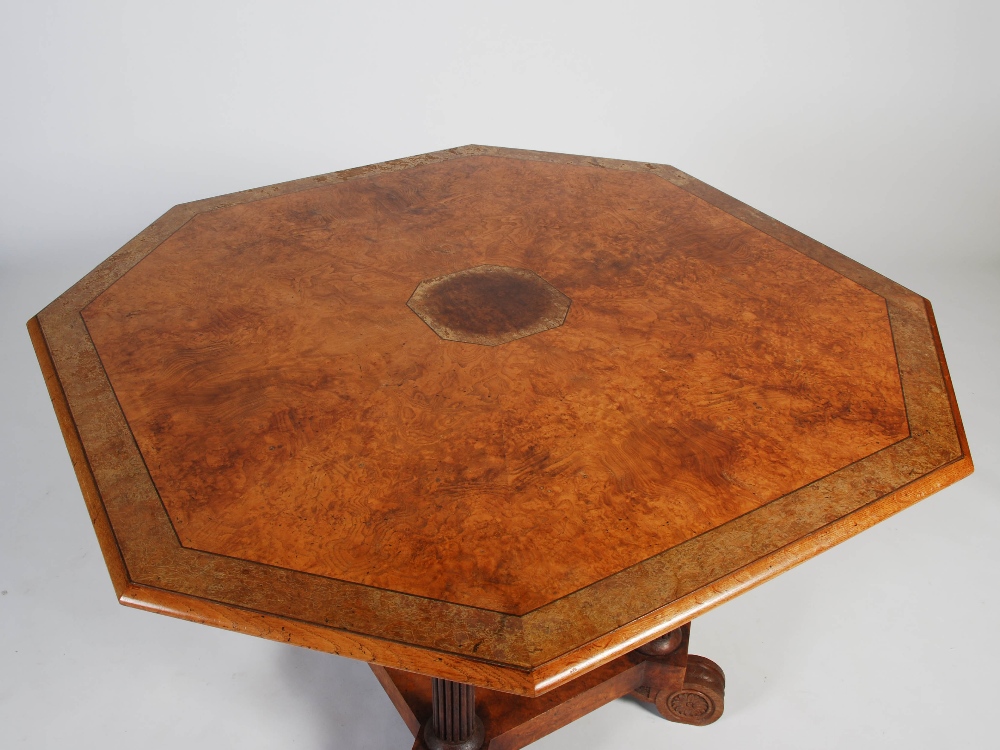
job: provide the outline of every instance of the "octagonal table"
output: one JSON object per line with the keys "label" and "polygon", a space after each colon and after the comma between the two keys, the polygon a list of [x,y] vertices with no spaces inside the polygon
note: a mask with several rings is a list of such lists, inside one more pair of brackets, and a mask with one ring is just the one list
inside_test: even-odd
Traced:
{"label": "octagonal table", "polygon": [[130,606],[367,660],[416,738],[416,748],[520,747],[610,700],[630,692],[675,721],[706,725],[723,710],[724,676],[717,664],[687,653],[691,619],[968,474],[972,465],[930,306],[918,295],[669,166],[470,146],[176,206],[30,321],[29,328],[119,600]]}

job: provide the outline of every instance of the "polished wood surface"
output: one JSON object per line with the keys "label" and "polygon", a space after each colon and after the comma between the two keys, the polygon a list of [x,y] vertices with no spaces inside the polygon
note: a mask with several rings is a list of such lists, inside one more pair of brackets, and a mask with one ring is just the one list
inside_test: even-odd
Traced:
{"label": "polished wood surface", "polygon": [[[664,718],[674,722],[702,726],[718,720],[723,712],[725,677],[714,663],[703,657],[688,654],[690,626],[684,626],[657,640],[669,646],[653,654],[640,649],[618,658],[540,697],[529,698],[483,689],[477,690],[477,711],[483,726],[481,746],[487,750],[518,750],[615,699],[628,695],[654,706]],[[372,665],[373,671],[414,738],[413,750],[432,750],[424,738],[425,728],[434,718],[432,681],[423,676]]]}
{"label": "polished wood surface", "polygon": [[[625,653],[967,474],[972,467],[929,306],[924,299],[670,167],[479,147],[468,147],[185,205],[175,208],[28,324],[119,596],[127,604],[401,668],[527,695],[540,694]],[[506,269],[507,280],[529,272],[556,291],[531,319],[501,308],[483,313],[481,291],[453,286],[432,311],[407,305],[420,285],[482,266]],[[446,338],[427,319],[431,313],[495,334],[507,340],[487,345]]]}
{"label": "polished wood surface", "polygon": [[[906,437],[908,430],[885,300],[654,175],[483,156],[460,159],[199,215],[84,309],[83,318],[180,541],[187,548],[520,616],[710,530]],[[574,302],[563,326],[496,347],[461,345],[436,337],[406,305],[420,280],[479,266],[485,261],[532,270]],[[477,300],[468,298],[465,318],[479,314]]]}
{"label": "polished wood surface", "polygon": [[476,711],[475,690],[474,685],[436,678],[431,678],[431,715],[423,727],[422,740],[429,750],[478,750],[482,747],[485,737],[484,726]]}

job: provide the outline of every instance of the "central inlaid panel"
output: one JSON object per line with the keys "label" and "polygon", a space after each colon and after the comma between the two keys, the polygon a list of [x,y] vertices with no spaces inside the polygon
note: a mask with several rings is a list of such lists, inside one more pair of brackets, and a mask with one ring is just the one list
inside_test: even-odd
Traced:
{"label": "central inlaid panel", "polygon": [[407,304],[442,339],[493,346],[557,327],[564,322],[570,306],[570,299],[531,271],[504,266],[483,265],[421,282]]}
{"label": "central inlaid panel", "polygon": [[908,429],[885,300],[651,173],[472,155],[199,213],[90,304],[83,318],[180,541],[186,547],[427,597],[515,614],[527,612],[703,533],[908,436]]}

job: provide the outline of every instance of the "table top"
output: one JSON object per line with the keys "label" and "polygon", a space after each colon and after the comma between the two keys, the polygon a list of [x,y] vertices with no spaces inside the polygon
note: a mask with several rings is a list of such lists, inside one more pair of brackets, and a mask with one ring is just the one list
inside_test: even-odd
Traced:
{"label": "table top", "polygon": [[646,642],[968,474],[973,469],[929,303],[918,295],[669,166],[470,146],[176,206],[28,323],[119,599],[125,604],[366,660],[527,695],[539,694]]}

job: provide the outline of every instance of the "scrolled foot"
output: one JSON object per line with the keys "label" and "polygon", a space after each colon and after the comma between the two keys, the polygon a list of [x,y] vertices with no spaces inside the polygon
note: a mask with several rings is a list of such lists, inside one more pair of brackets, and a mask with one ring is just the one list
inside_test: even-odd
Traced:
{"label": "scrolled foot", "polygon": [[692,725],[701,726],[714,722],[723,714],[724,706],[725,676],[720,667],[705,657],[688,655],[687,670],[682,688],[678,690],[661,690],[655,695],[654,702],[661,716],[671,721]]}

